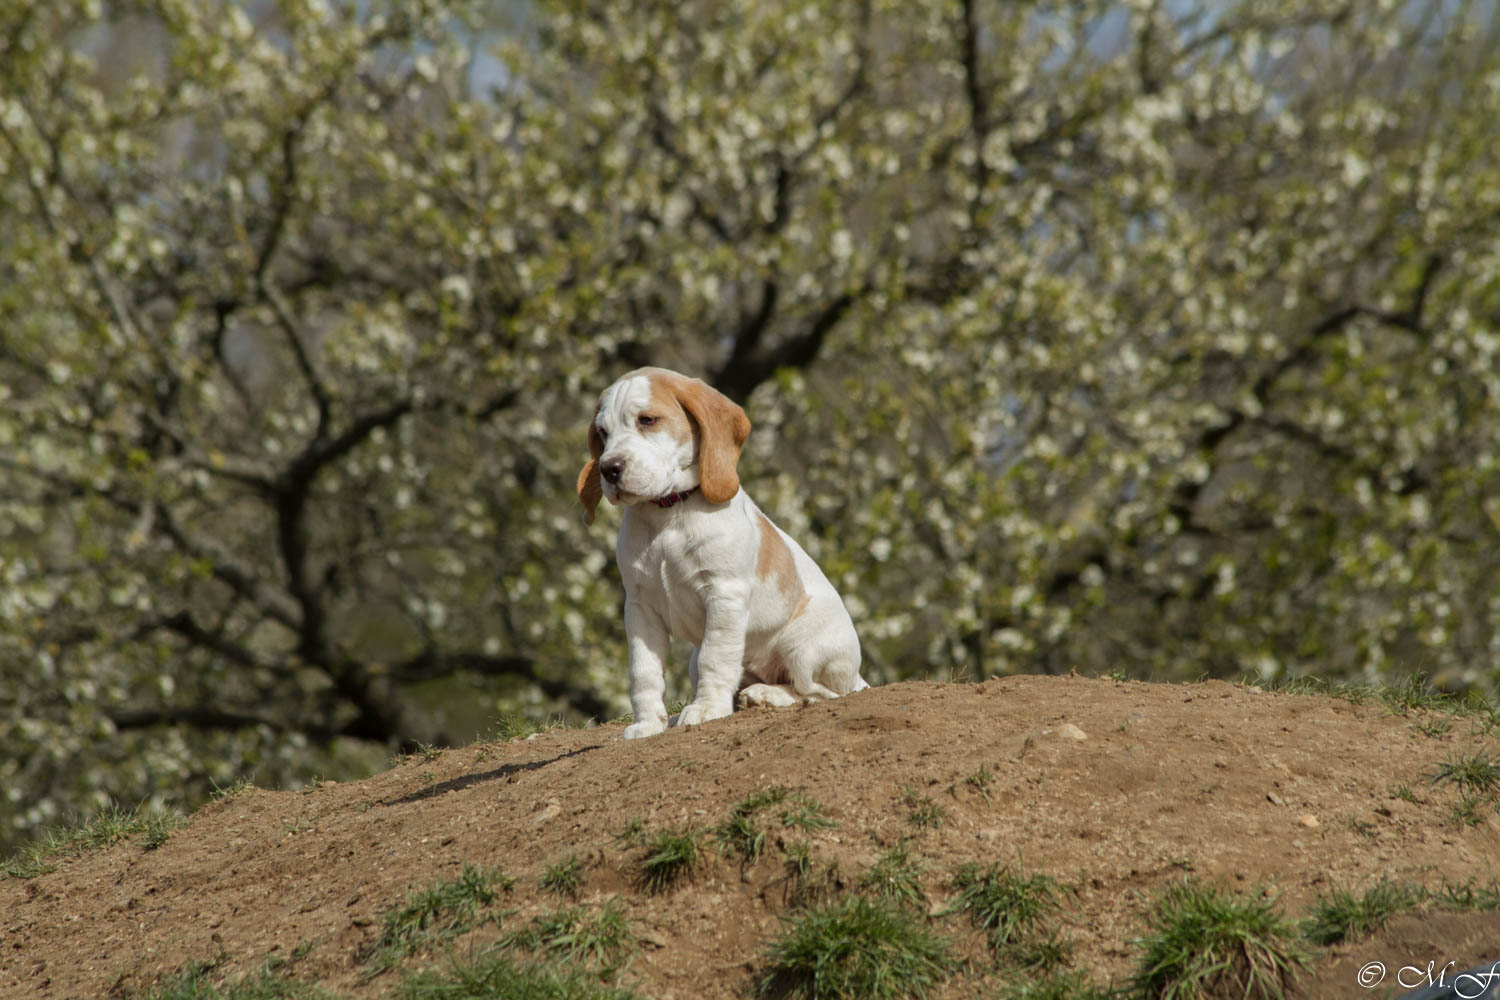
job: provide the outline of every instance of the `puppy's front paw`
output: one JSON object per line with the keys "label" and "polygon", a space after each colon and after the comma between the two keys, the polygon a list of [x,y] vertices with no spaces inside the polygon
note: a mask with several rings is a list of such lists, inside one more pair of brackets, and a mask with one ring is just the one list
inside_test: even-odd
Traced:
{"label": "puppy's front paw", "polygon": [[657,735],[664,731],[666,725],[662,721],[654,719],[630,724],[624,729],[623,738],[628,740],[642,738]]}
{"label": "puppy's front paw", "polygon": [[700,701],[694,701],[683,708],[677,719],[676,724],[680,726],[692,726],[728,716],[732,709],[728,706],[722,707],[706,704]]}

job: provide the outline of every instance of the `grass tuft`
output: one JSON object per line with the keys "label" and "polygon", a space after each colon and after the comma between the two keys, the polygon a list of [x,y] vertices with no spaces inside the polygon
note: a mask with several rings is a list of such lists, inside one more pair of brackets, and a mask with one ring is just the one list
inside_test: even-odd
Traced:
{"label": "grass tuft", "polygon": [[766,833],[757,827],[752,816],[736,812],[714,829],[714,837],[721,851],[736,854],[748,865],[755,863],[764,851],[766,840]]}
{"label": "grass tuft", "polygon": [[944,981],[956,966],[945,939],[927,929],[919,919],[903,910],[855,896],[804,912],[788,922],[784,934],[767,949],[768,970],[757,985],[760,997],[790,997],[802,1000],[894,1000],[899,997],[925,997],[928,990]]}
{"label": "grass tuft", "polygon": [[220,786],[217,782],[210,779],[211,786],[210,801],[215,802],[232,799],[255,787],[249,776],[240,776],[227,786]]}
{"label": "grass tuft", "polygon": [[1270,899],[1236,895],[1191,881],[1171,887],[1158,899],[1149,917],[1149,933],[1136,942],[1142,953],[1134,985],[1135,992],[1148,1000],[1197,1000],[1202,997],[1230,995],[1247,1000],[1282,1000],[1309,957],[1296,942],[1296,925],[1282,916]]}
{"label": "grass tuft", "polygon": [[992,948],[998,952],[1030,942],[1041,942],[1047,938],[1046,922],[1059,907],[1056,881],[1042,874],[1021,875],[999,865],[984,866],[977,863],[967,863],[957,869],[952,883],[958,894],[943,914],[967,912],[974,928],[988,932]]}
{"label": "grass tuft", "polygon": [[1461,756],[1440,764],[1432,780],[1433,784],[1450,783],[1456,786],[1460,800],[1452,807],[1451,816],[1458,826],[1478,826],[1500,806],[1500,760],[1481,751],[1469,756]]}
{"label": "grass tuft", "polygon": [[646,838],[645,822],[638,816],[630,818],[620,833],[615,835],[616,840],[631,846],[641,846],[645,844]]}
{"label": "grass tuft", "polygon": [[1420,888],[1381,881],[1357,896],[1347,890],[1337,890],[1320,898],[1304,925],[1303,935],[1317,945],[1330,945],[1372,933],[1381,928],[1394,914],[1413,908],[1421,902],[1423,894]]}
{"label": "grass tuft", "polygon": [[789,875],[798,886],[806,885],[812,876],[813,868],[813,857],[811,843],[805,840],[791,843],[783,850],[783,860]]}
{"label": "grass tuft", "polygon": [[1494,717],[1494,708],[1476,691],[1456,693],[1432,687],[1426,674],[1416,673],[1397,683],[1370,685],[1332,681],[1316,676],[1289,677],[1267,683],[1248,677],[1243,679],[1243,683],[1256,685],[1266,690],[1289,694],[1318,695],[1337,697],[1359,705],[1377,700],[1393,713],[1404,716],[1414,712],[1437,712],[1465,716]]}
{"label": "grass tuft", "polygon": [[1490,795],[1500,791],[1500,761],[1480,751],[1469,757],[1459,757],[1441,764],[1432,783],[1448,782],[1456,784],[1461,794],[1471,794]]}
{"label": "grass tuft", "polygon": [[182,813],[174,812],[153,812],[145,818],[144,833],[140,841],[141,846],[148,850],[155,850],[165,844],[173,831],[186,823],[187,819]]}
{"label": "grass tuft", "polygon": [[333,1000],[333,995],[315,986],[275,975],[270,968],[215,984],[213,977],[214,963],[191,963],[174,976],[143,991],[128,991],[123,995],[129,1000]]}
{"label": "grass tuft", "polygon": [[772,806],[782,806],[780,816],[783,828],[808,830],[836,827],[837,823],[828,816],[825,807],[814,798],[804,793],[793,793],[783,786],[772,786],[743,799],[732,807],[729,817],[712,831],[722,853],[735,853],[747,864],[753,864],[764,852],[768,836],[756,823],[756,815]]}
{"label": "grass tuft", "polygon": [[1113,1000],[1120,995],[1115,990],[1097,985],[1081,972],[1054,973],[1040,980],[1027,980],[1013,983],[1001,995],[1007,1000]]}
{"label": "grass tuft", "polygon": [[784,828],[807,830],[838,827],[838,823],[827,815],[825,807],[816,799],[803,793],[799,793],[791,797],[780,813]]}
{"label": "grass tuft", "polygon": [[910,857],[910,842],[903,839],[886,852],[862,875],[857,884],[858,890],[871,897],[914,909],[922,909],[926,903],[926,896],[921,885],[921,865]]}
{"label": "grass tuft", "polygon": [[664,831],[644,840],[645,856],[640,860],[638,881],[642,888],[653,894],[664,892],[680,882],[691,879],[702,860],[698,832],[693,830],[679,831]]}
{"label": "grass tuft", "polygon": [[1492,882],[1486,886],[1477,885],[1472,879],[1464,883],[1445,883],[1442,889],[1426,891],[1426,896],[1435,905],[1442,909],[1468,912],[1500,912],[1500,882]]}
{"label": "grass tuft", "polygon": [[919,829],[938,829],[947,821],[948,812],[931,797],[921,795],[908,785],[905,789],[904,800],[909,810],[908,819],[911,825]]}
{"label": "grass tuft", "polygon": [[1310,695],[1335,697],[1357,704],[1365,704],[1378,695],[1378,690],[1370,687],[1333,681],[1314,675],[1301,676],[1290,676],[1267,682],[1245,677],[1243,683],[1260,687],[1264,690],[1293,695]]}
{"label": "grass tuft", "polygon": [[1412,711],[1442,710],[1454,707],[1454,698],[1430,687],[1425,674],[1418,673],[1408,676],[1399,683],[1381,685],[1376,692],[1378,698],[1393,713],[1404,715]]}
{"label": "grass tuft", "polygon": [[837,862],[827,862],[820,872],[815,872],[815,863],[811,842],[802,840],[785,845],[782,856],[790,886],[787,895],[787,903],[794,908],[801,908],[824,900],[835,894],[840,887]]}
{"label": "grass tuft", "polygon": [[452,959],[446,969],[423,971],[406,977],[394,993],[398,1000],[548,1000],[641,1000],[640,995],[627,988],[602,984],[595,973],[560,963],[535,964],[519,963],[499,949],[491,949],[472,959]]}
{"label": "grass tuft", "polygon": [[535,723],[524,715],[517,713],[506,713],[497,717],[487,740],[498,742],[507,742],[526,738],[537,733],[539,729]]}
{"label": "grass tuft", "polygon": [[1072,956],[1071,943],[1060,936],[1055,928],[1048,926],[1034,934],[994,949],[997,961],[1021,969],[1045,973],[1068,964]]}
{"label": "grass tuft", "polygon": [[1460,692],[1448,691],[1434,687],[1426,674],[1418,672],[1409,676],[1399,683],[1380,686],[1376,694],[1391,712],[1404,716],[1414,711],[1440,712],[1459,715],[1482,715],[1493,711],[1482,694],[1476,690]]}
{"label": "grass tuft", "polygon": [[577,907],[537,916],[527,928],[511,936],[508,943],[547,956],[590,967],[607,976],[626,966],[637,950],[637,943],[623,905],[618,898],[613,898],[596,914]]}
{"label": "grass tuft", "polygon": [[1451,731],[1453,726],[1452,720],[1441,716],[1434,717],[1428,716],[1413,721],[1410,725],[1419,732],[1431,738],[1435,738],[1445,735]]}
{"label": "grass tuft", "polygon": [[994,781],[995,775],[987,766],[982,764],[977,770],[964,778],[965,784],[973,788],[984,798],[987,803],[991,803],[989,788]]}
{"label": "grass tuft", "polygon": [[1462,794],[1451,810],[1451,816],[1456,826],[1464,827],[1476,827],[1482,824],[1490,812],[1494,811],[1497,802],[1493,796]]}
{"label": "grass tuft", "polygon": [[541,888],[545,891],[561,897],[576,898],[582,881],[583,863],[577,854],[571,854],[545,868],[539,882]]}
{"label": "grass tuft", "polygon": [[404,904],[385,913],[381,935],[366,948],[363,958],[367,974],[372,977],[385,972],[403,958],[437,942],[462,934],[481,923],[481,911],[488,909],[498,900],[500,891],[510,891],[515,881],[494,869],[484,869],[466,865],[457,879],[438,882],[409,896]]}
{"label": "grass tuft", "polygon": [[29,879],[55,871],[59,860],[133,840],[147,850],[154,850],[166,842],[171,832],[186,822],[185,816],[175,811],[155,811],[127,810],[111,804],[93,816],[73,824],[57,828],[21,848],[0,864],[0,873],[10,877]]}
{"label": "grass tuft", "polygon": [[770,806],[782,803],[791,794],[789,789],[783,786],[771,786],[747,797],[734,805],[731,810],[734,815],[751,816]]}

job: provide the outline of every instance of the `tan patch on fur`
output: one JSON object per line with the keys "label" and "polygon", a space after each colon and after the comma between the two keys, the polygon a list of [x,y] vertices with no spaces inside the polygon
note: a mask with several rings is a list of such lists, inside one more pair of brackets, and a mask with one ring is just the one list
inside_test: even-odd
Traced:
{"label": "tan patch on fur", "polygon": [[[661,369],[639,369],[650,378],[653,404],[670,396],[675,402],[672,412],[682,411],[689,436],[696,425],[700,487],[703,497],[712,503],[723,503],[733,498],[740,488],[736,468],[742,448],[750,431],[750,422],[742,408],[705,382]],[[673,424],[672,433],[684,433]]]}
{"label": "tan patch on fur", "polygon": [[796,570],[792,553],[772,523],[763,513],[759,515],[761,537],[755,573],[760,580],[772,580],[793,611],[788,618],[794,618],[804,610],[808,602],[808,598]]}
{"label": "tan patch on fur", "polygon": [[585,509],[584,521],[588,526],[593,523],[597,506],[602,498],[602,484],[598,464],[598,460],[603,451],[603,443],[596,425],[599,409],[597,405],[587,431],[587,442],[591,458],[580,471],[577,483],[577,491],[580,501]]}
{"label": "tan patch on fur", "polygon": [[677,384],[685,380],[673,373],[662,371],[650,371],[648,377],[651,393],[651,402],[643,414],[657,417],[660,422],[646,433],[668,433],[684,443],[693,441],[693,426],[679,399],[679,388]]}

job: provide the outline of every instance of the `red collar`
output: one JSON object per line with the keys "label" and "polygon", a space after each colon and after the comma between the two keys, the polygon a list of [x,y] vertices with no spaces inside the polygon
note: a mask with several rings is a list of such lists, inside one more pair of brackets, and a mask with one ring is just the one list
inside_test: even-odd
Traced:
{"label": "red collar", "polygon": [[651,501],[661,508],[669,508],[686,500],[698,491],[699,487],[695,486],[684,491],[671,494],[660,498],[656,498]]}

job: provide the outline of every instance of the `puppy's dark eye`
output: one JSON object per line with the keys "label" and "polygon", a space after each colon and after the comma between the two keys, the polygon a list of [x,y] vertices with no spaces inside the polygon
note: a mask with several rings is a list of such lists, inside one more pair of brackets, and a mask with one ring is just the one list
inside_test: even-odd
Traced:
{"label": "puppy's dark eye", "polygon": [[643,415],[638,416],[638,425],[643,428],[648,428],[654,425],[658,422],[659,418],[655,416]]}

